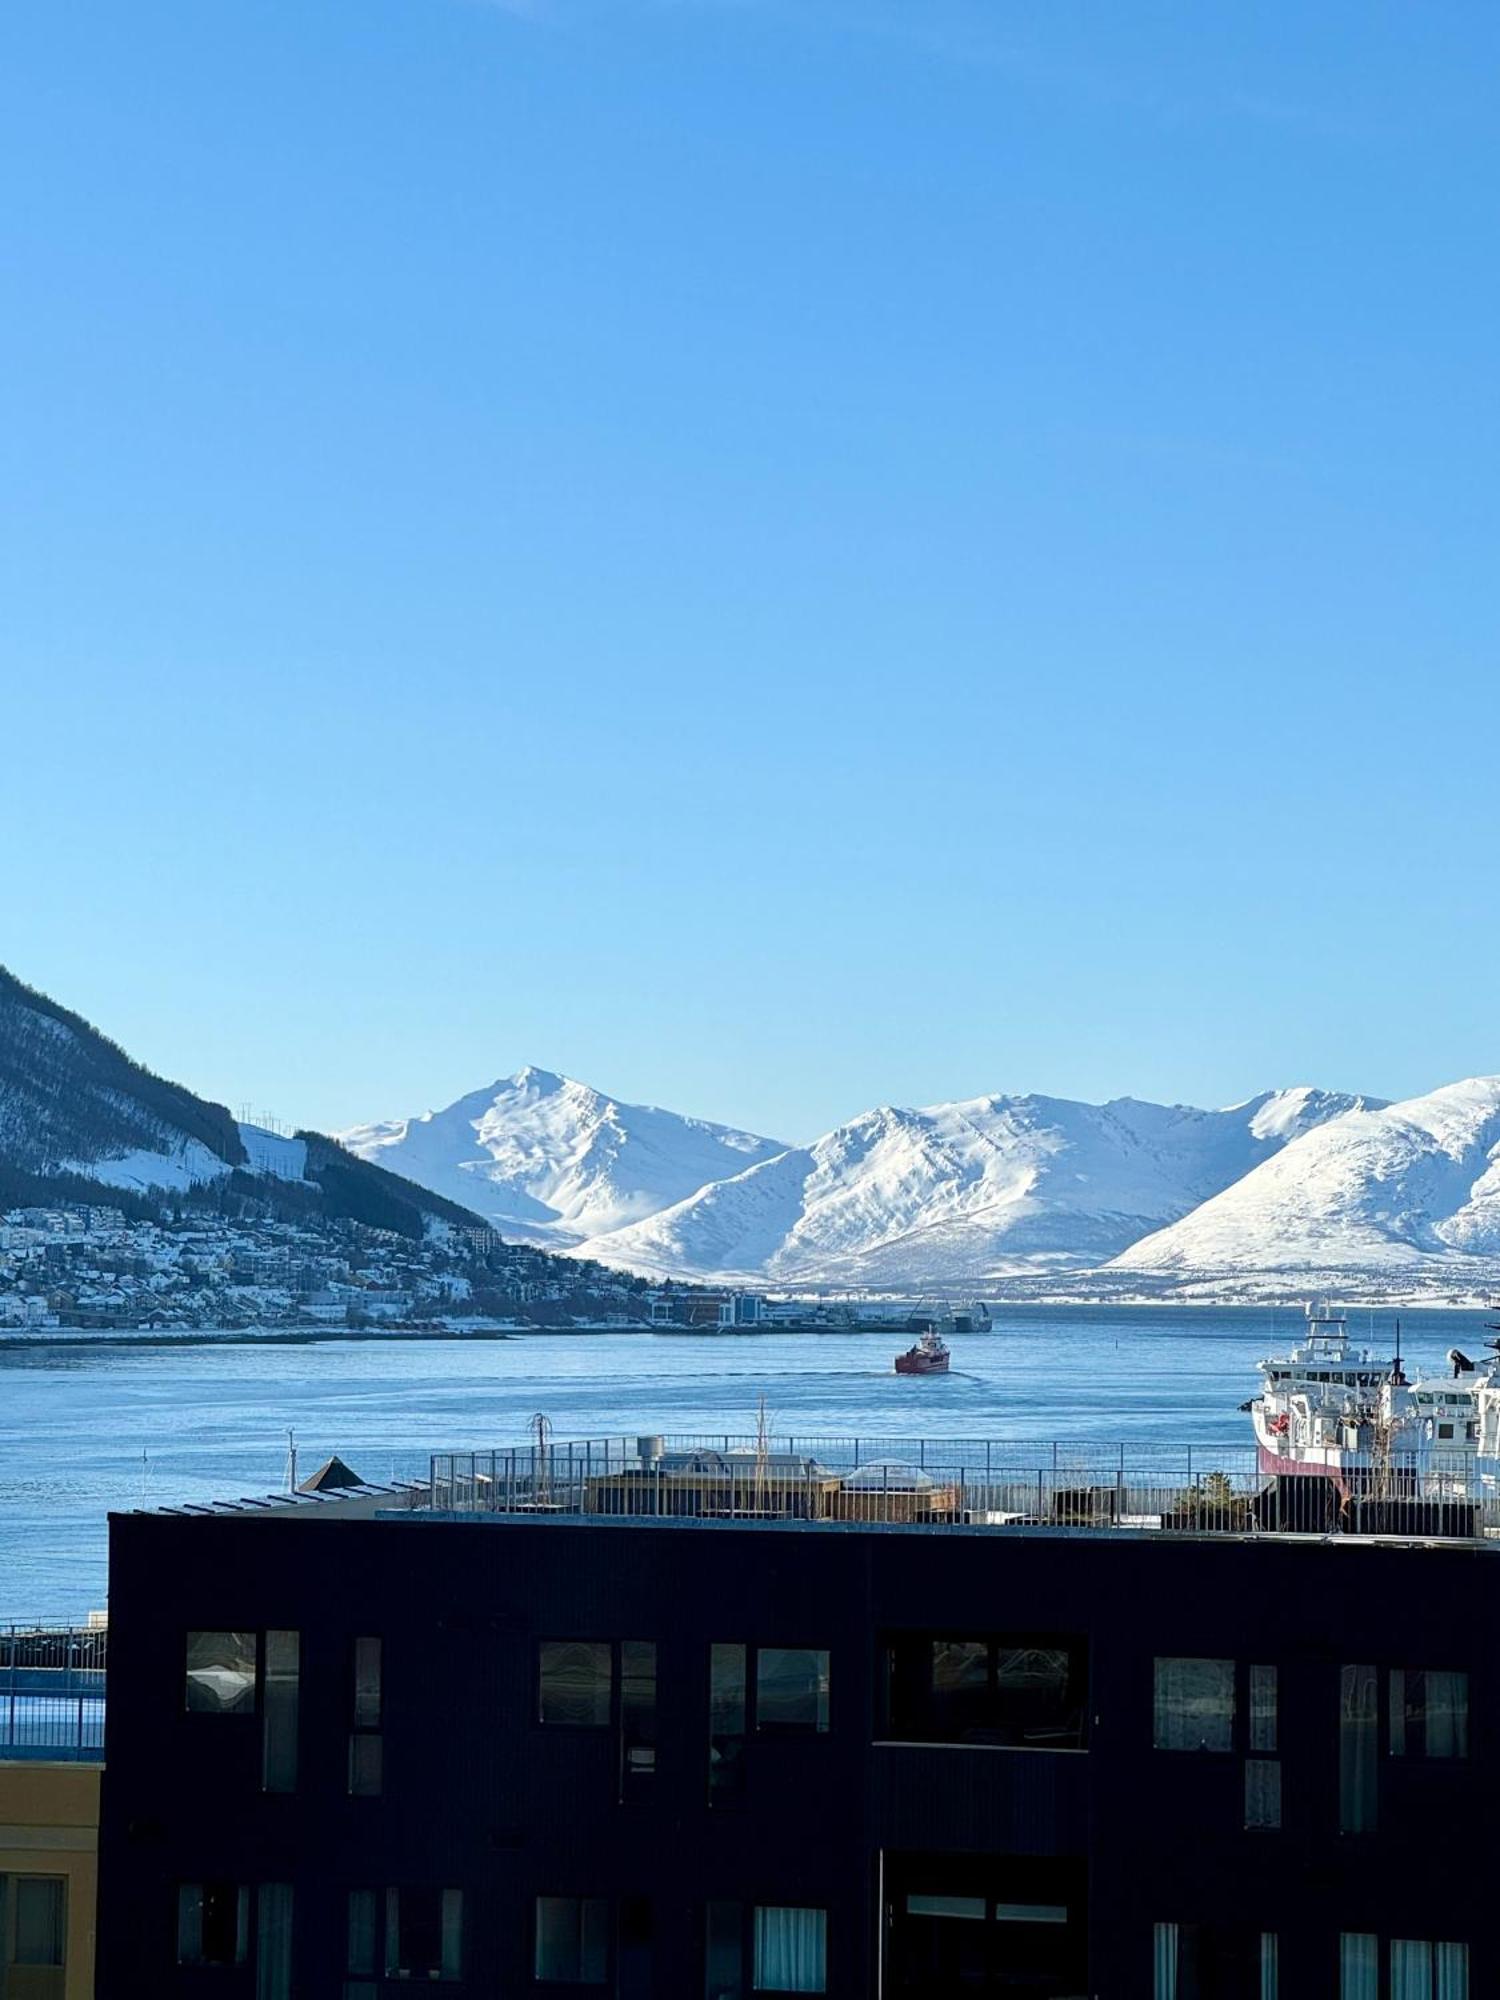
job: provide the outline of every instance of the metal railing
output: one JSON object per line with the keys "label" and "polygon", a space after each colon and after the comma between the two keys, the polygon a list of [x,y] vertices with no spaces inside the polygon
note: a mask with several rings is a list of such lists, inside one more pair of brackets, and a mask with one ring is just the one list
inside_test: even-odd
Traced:
{"label": "metal railing", "polygon": [[1433,1455],[1286,1477],[1261,1472],[1255,1447],[897,1438],[845,1439],[790,1435],[764,1440],[729,1434],[600,1439],[432,1455],[427,1498],[432,1509],[453,1513],[721,1519],[896,1525],[1254,1534],[1370,1534],[1479,1542],[1500,1538],[1500,1461]]}
{"label": "metal railing", "polygon": [[108,1631],[104,1627],[68,1628],[19,1623],[0,1623],[0,1762],[21,1760],[99,1762],[103,1756]]}

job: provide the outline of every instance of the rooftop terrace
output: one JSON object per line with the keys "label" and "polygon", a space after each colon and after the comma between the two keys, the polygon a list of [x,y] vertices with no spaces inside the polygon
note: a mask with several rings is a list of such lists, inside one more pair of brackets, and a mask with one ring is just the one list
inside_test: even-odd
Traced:
{"label": "rooftop terrace", "polygon": [[491,1451],[437,1453],[430,1460],[426,1507],[445,1516],[556,1516],[1016,1530],[1217,1534],[1387,1535],[1404,1539],[1500,1542],[1500,1462],[1433,1458],[1360,1469],[1352,1475],[1269,1478],[1258,1470],[1255,1447],[968,1439],[781,1437],[700,1434],[539,1443]]}

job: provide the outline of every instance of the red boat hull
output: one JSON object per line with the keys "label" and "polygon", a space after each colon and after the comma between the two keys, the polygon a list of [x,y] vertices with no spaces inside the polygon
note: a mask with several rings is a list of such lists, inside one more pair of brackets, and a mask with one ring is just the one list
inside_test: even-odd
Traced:
{"label": "red boat hull", "polygon": [[949,1357],[933,1358],[903,1354],[895,1359],[895,1373],[907,1375],[925,1375],[949,1372]]}

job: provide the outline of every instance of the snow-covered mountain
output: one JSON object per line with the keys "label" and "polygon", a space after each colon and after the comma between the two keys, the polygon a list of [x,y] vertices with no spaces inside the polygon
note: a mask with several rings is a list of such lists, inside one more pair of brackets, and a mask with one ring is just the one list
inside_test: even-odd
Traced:
{"label": "snow-covered mountain", "polygon": [[780,1142],[648,1106],[623,1103],[580,1082],[528,1066],[437,1111],[413,1118],[358,1126],[339,1135],[347,1149],[486,1216],[501,1233],[556,1247],[578,1245],[656,1214],[713,1183],[784,1152]]}
{"label": "snow-covered mountain", "polygon": [[777,1281],[920,1287],[1098,1266],[1170,1220],[1184,1216],[1327,1119],[1345,1114],[1361,1100],[1306,1088],[1266,1093],[1222,1112],[1122,1099],[1100,1106],[1037,1096],[994,1096],[912,1110],[882,1106],[838,1128],[808,1148],[794,1149],[709,1186],[648,1219],[591,1240],[587,1254],[631,1268],[702,1276],[729,1271]]}
{"label": "snow-covered mountain", "polygon": [[501,1231],[647,1272],[702,1277],[735,1274],[762,1280],[900,1286],[968,1282],[1006,1274],[1095,1267],[1209,1199],[1297,1138],[1362,1101],[1309,1088],[1269,1092],[1223,1112],[1122,1100],[1100,1106],[1043,1097],[994,1096],[918,1109],[879,1108],[802,1147],[788,1147],[748,1133],[618,1101],[580,1083],[530,1067],[421,1118],[359,1127],[339,1135],[349,1149],[487,1215]]}
{"label": "snow-covered mountain", "polygon": [[1116,1259],[1113,1269],[1160,1279],[1247,1273],[1422,1275],[1484,1278],[1474,1263],[1500,1256],[1500,1077],[1473,1078],[1400,1103],[1354,1109],[1312,1131],[1180,1220],[1133,1245]]}

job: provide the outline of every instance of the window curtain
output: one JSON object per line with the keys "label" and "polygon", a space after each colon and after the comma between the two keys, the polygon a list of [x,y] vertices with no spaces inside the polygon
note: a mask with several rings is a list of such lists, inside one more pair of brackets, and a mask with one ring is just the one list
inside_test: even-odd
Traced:
{"label": "window curtain", "polygon": [[262,1884],[257,1891],[256,2000],[291,2000],[291,1977],[292,1887],[284,1884]]}
{"label": "window curtain", "polygon": [[1433,1948],[1428,1941],[1393,1939],[1390,1946],[1390,2000],[1432,2000]]}
{"label": "window curtain", "polygon": [[1279,1974],[1279,1934],[1262,1932],[1260,1940],[1260,1969],[1259,2000],[1278,2000]]}
{"label": "window curtain", "polygon": [[1377,1821],[1378,1737],[1378,1687],[1375,1667],[1355,1664],[1341,1669],[1340,1742],[1340,1831],[1350,1833],[1374,1831]]}
{"label": "window curtain", "polygon": [[1434,2000],[1469,2000],[1469,1948],[1466,1942],[1438,1942],[1434,1948]]}
{"label": "window curtain", "polygon": [[1342,1933],[1340,1940],[1340,2000],[1379,2000],[1379,1939],[1373,1934]]}
{"label": "window curtain", "polygon": [[440,1975],[443,1980],[458,1980],[462,1973],[462,1927],[463,1899],[462,1890],[446,1888],[441,1894]]}
{"label": "window curtain", "polygon": [[1178,2000],[1178,1955],[1179,1933],[1176,1923],[1156,1923],[1153,1934],[1153,2000]]}
{"label": "window curtain", "polygon": [[823,1993],[826,1989],[826,1912],[820,1909],[777,1907],[756,1907],[754,1921],[754,1983],[757,1991]]}
{"label": "window curtain", "polygon": [[1425,1699],[1426,1753],[1429,1758],[1462,1758],[1468,1755],[1467,1675],[1461,1672],[1429,1671],[1422,1676]]}
{"label": "window curtain", "polygon": [[1235,1666],[1233,1660],[1174,1658],[1158,1658],[1155,1663],[1154,1744],[1158,1749],[1229,1752],[1233,1746]]}

